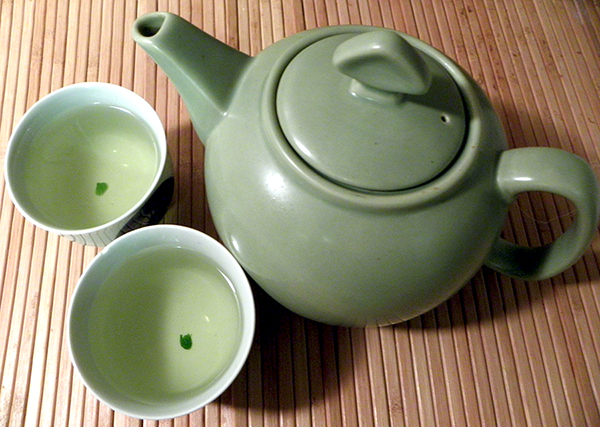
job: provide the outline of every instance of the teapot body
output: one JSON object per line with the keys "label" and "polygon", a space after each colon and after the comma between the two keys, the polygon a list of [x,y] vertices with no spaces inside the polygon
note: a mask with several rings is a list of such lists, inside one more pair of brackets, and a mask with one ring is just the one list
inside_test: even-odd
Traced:
{"label": "teapot body", "polygon": [[[407,320],[433,308],[454,294],[480,268],[503,227],[508,204],[499,191],[495,180],[498,158],[507,146],[501,125],[487,98],[475,83],[452,60],[444,62],[456,80],[468,107],[468,134],[461,153],[444,174],[423,185],[408,190],[370,193],[341,186],[328,180],[302,161],[282,136],[274,110],[274,95],[279,76],[291,56],[316,39],[341,31],[367,31],[369,27],[334,27],[301,33],[274,44],[253,59],[253,66],[247,68],[225,118],[212,130],[206,142],[205,165],[207,199],[219,236],[253,279],[277,301],[298,314],[325,323],[348,326],[385,325]],[[442,55],[423,43],[423,48]]]}
{"label": "teapot body", "polygon": [[[131,35],[173,81],[189,111],[196,131],[205,145],[206,194],[214,222],[221,239],[255,281],[275,299],[298,314],[326,323],[349,326],[382,325],[404,321],[431,309],[451,296],[484,264],[504,274],[523,280],[544,280],[566,270],[584,254],[596,232],[600,214],[600,187],[593,168],[577,155],[547,146],[508,150],[500,121],[480,87],[455,63],[433,47],[406,34],[362,26],[336,26],[305,31],[279,41],[253,58],[224,44],[176,15],[157,11],[140,17],[134,24]],[[576,218],[563,234],[547,245],[527,248],[500,238],[508,207],[521,192],[548,191],[568,199],[575,206]]]}

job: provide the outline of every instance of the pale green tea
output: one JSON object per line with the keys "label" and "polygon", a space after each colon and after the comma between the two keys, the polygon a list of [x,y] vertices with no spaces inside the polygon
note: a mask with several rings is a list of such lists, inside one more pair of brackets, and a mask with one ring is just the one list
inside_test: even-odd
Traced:
{"label": "pale green tea", "polygon": [[147,126],[127,110],[103,104],[97,104],[69,110],[56,116],[50,124],[33,133],[24,162],[23,178],[26,194],[42,220],[57,228],[70,229],[87,229],[107,223],[121,216],[139,202],[150,188],[158,170],[159,160],[153,134]]}
{"label": "pale green tea", "polygon": [[236,295],[228,279],[212,264],[193,251],[170,246],[162,246],[144,250],[110,275],[98,292],[90,311],[89,333],[91,349],[100,372],[114,387],[142,402],[156,403],[177,397],[192,395],[210,384],[228,366],[235,354],[241,338],[241,319]]}

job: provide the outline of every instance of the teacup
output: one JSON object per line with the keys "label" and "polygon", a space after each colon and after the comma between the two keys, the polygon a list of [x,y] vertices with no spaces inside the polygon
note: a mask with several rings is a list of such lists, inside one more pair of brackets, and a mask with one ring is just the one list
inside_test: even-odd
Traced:
{"label": "teacup", "polygon": [[113,241],[94,258],[82,275],[74,293],[68,317],[68,341],[72,361],[82,380],[97,398],[113,409],[134,417],[145,419],[165,419],[187,414],[206,405],[218,397],[234,380],[243,366],[251,347],[255,324],[255,312],[252,293],[245,273],[230,253],[216,240],[194,229],[173,225],[155,225],[133,231]]}
{"label": "teacup", "polygon": [[23,216],[36,225],[48,231],[56,233],[82,244],[103,247],[121,234],[147,224],[158,223],[167,211],[173,192],[173,173],[163,126],[156,112],[144,99],[128,89],[108,83],[79,83],[62,88],[46,96],[33,105],[21,119],[10,138],[7,150],[5,171],[7,186],[12,200]]}

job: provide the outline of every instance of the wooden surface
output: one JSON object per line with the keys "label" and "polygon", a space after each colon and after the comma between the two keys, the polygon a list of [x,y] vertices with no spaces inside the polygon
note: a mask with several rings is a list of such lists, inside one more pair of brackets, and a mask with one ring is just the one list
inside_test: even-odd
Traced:
{"label": "wooden surface", "polygon": [[[160,422],[142,422],[111,411],[90,395],[72,370],[65,341],[65,312],[78,277],[97,252],[35,228],[14,209],[2,179],[0,183],[0,425],[55,426],[247,426],[600,426],[600,248],[598,239],[575,266],[552,280],[530,283],[511,280],[484,268],[451,300],[421,317],[395,327],[364,329],[335,328],[311,322],[289,313],[256,289],[258,324],[255,342],[243,373],[217,401],[185,418]],[[193,133],[186,111],[171,84],[129,37],[132,21],[146,11],[167,10],[180,14],[214,36],[252,55],[283,37],[312,27],[341,24],[368,24],[394,28],[419,37],[447,53],[472,74],[489,95],[502,120],[511,146],[556,146],[583,156],[599,171],[600,115],[600,3],[596,0],[237,0],[171,1],[79,0],[10,0],[0,2],[0,153],[3,160],[10,132],[28,107],[47,92],[80,81],[108,81],[133,89],[154,105],[163,121],[176,168],[177,199],[166,221],[191,226],[215,235],[203,194],[203,146]],[[552,241],[572,221],[570,204],[557,197],[535,194],[521,197],[510,213],[504,235],[526,245]]]}

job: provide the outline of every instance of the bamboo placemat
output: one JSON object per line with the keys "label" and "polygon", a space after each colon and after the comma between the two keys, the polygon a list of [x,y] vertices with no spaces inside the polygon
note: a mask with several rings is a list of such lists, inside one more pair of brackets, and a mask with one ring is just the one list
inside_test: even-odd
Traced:
{"label": "bamboo placemat", "polygon": [[[243,373],[217,401],[185,418],[160,422],[143,422],[112,412],[89,394],[71,368],[65,341],[65,315],[73,289],[83,269],[98,252],[35,228],[15,211],[1,179],[0,184],[0,282],[0,425],[39,426],[382,426],[600,426],[600,248],[598,239],[575,266],[552,280],[529,283],[512,280],[484,268],[451,300],[417,319],[388,328],[350,329],[321,325],[290,314],[257,289],[258,325],[255,342]],[[502,120],[511,146],[555,146],[581,155],[599,171],[600,115],[600,4],[597,0],[258,0],[152,1],[96,0],[17,0],[0,2],[0,151],[3,161],[8,138],[18,119],[39,97],[68,84],[84,81],[108,81],[134,90],[154,105],[165,125],[176,169],[176,201],[166,221],[191,226],[216,236],[204,198],[202,145],[192,130],[188,115],[172,85],[129,37],[131,24],[140,14],[158,9],[176,12],[227,43],[253,55],[282,37],[313,27],[351,23],[389,27],[417,36],[447,53],[472,74],[488,93]],[[574,216],[564,199],[536,193],[521,197],[510,213],[505,236],[520,243],[534,245],[551,241],[566,228]]]}

